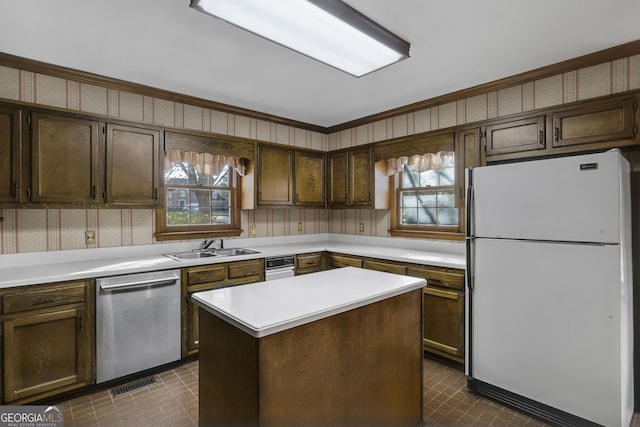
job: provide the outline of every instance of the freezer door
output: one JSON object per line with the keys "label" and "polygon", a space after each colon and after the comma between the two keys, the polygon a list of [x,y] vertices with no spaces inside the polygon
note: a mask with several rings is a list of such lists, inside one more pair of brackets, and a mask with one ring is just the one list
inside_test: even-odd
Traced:
{"label": "freezer door", "polygon": [[631,366],[627,350],[630,339],[627,327],[631,321],[630,305],[631,291],[621,284],[619,247],[478,239],[473,246],[475,279],[472,297],[470,362],[472,376],[477,379],[602,425],[621,425],[621,413],[631,400],[632,376],[627,368]]}
{"label": "freezer door", "polygon": [[475,236],[564,241],[619,243],[621,162],[625,161],[617,151],[605,153],[473,168],[473,231]]}

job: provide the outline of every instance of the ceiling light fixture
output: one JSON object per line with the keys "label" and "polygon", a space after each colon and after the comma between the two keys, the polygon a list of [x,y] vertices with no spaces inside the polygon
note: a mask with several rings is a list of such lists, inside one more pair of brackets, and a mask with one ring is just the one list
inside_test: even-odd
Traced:
{"label": "ceiling light fixture", "polygon": [[401,38],[382,27],[344,2],[335,0],[191,0],[190,7],[220,19],[324,63],[353,75],[359,77],[409,57],[410,44]]}

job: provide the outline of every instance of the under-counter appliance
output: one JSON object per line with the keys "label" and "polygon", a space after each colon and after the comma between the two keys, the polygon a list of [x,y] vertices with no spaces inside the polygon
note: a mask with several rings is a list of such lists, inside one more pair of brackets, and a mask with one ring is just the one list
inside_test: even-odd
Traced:
{"label": "under-counter appliance", "polygon": [[100,383],[179,360],[181,356],[180,277],[180,269],[101,278],[96,280],[96,382]]}
{"label": "under-counter appliance", "polygon": [[283,256],[265,257],[265,281],[280,279],[280,278],[291,277],[295,275],[295,255],[285,255]]}
{"label": "under-counter appliance", "polygon": [[467,376],[469,389],[559,425],[580,425],[629,426],[633,412],[632,317],[632,299],[629,165],[616,149],[603,153],[480,167],[467,171],[467,270]]}

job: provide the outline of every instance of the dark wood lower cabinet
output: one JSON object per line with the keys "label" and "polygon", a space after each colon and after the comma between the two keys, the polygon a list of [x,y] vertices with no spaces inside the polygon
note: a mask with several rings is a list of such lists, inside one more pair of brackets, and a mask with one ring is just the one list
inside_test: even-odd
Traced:
{"label": "dark wood lower cabinet", "polygon": [[198,354],[200,345],[199,316],[198,307],[191,301],[191,297],[194,293],[222,287],[252,283],[264,280],[264,259],[255,259],[253,260],[239,261],[206,265],[186,268],[182,269],[182,275],[181,280],[183,292],[182,323],[182,357]]}
{"label": "dark wood lower cabinet", "polygon": [[51,285],[39,285],[14,288],[2,292],[2,341],[3,351],[2,402],[6,404],[22,404],[82,387],[92,383],[92,352],[94,331],[92,316],[92,281],[75,281]]}

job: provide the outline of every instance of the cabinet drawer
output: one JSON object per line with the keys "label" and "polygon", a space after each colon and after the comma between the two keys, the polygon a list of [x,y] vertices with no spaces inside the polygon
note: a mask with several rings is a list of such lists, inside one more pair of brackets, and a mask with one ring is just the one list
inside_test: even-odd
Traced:
{"label": "cabinet drawer", "polygon": [[376,261],[365,260],[364,264],[364,268],[367,269],[396,274],[402,275],[406,275],[406,267],[401,265],[394,264]]}
{"label": "cabinet drawer", "polygon": [[432,268],[414,267],[408,267],[407,271],[407,275],[417,277],[423,278],[427,280],[427,286],[438,286],[461,290],[464,290],[464,271],[460,270],[441,270]]}
{"label": "cabinet drawer", "polygon": [[330,264],[332,268],[350,267],[348,266],[362,268],[363,262],[361,259],[347,256],[337,255],[329,255]]}
{"label": "cabinet drawer", "polygon": [[226,265],[213,265],[215,266],[210,266],[191,268],[187,270],[187,277],[188,285],[192,285],[204,283],[213,283],[225,280],[225,275]]}
{"label": "cabinet drawer", "polygon": [[315,267],[318,267],[322,265],[322,254],[310,254],[308,255],[300,255],[296,256],[296,260],[297,264],[295,268],[300,269]]}
{"label": "cabinet drawer", "polygon": [[82,303],[85,301],[85,282],[81,281],[77,282],[68,282],[54,285],[29,287],[9,291],[3,294],[2,299],[2,314],[8,314],[15,313],[38,309],[60,306],[69,304]]}
{"label": "cabinet drawer", "polygon": [[228,276],[229,280],[243,278],[251,276],[260,276],[265,268],[260,260],[251,260],[247,261],[237,262],[229,264],[228,269]]}

